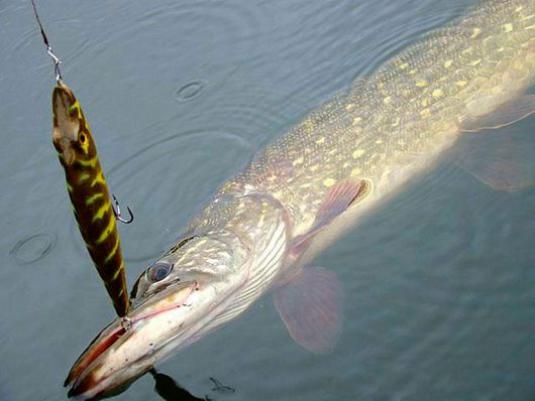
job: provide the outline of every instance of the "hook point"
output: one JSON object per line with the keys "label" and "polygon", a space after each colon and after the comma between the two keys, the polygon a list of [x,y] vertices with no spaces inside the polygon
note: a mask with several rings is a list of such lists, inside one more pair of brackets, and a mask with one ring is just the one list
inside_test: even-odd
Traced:
{"label": "hook point", "polygon": [[133,222],[134,218],[134,216],[129,206],[127,206],[127,210],[129,214],[129,218],[127,219],[123,218],[121,212],[119,203],[115,195],[113,193],[112,196],[115,202],[115,206],[113,209],[116,219],[125,224],[129,224]]}

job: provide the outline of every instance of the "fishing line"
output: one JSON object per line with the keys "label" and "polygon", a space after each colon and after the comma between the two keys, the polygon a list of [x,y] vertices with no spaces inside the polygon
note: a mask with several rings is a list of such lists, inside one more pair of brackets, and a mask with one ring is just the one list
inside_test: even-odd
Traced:
{"label": "fishing line", "polygon": [[35,17],[39,26],[42,37],[47,49],[48,54],[52,59],[54,63],[54,69],[56,82],[59,83],[62,81],[62,77],[60,69],[61,60],[56,56],[51,47],[38,14],[35,2],[35,0],[31,0],[32,5]]}

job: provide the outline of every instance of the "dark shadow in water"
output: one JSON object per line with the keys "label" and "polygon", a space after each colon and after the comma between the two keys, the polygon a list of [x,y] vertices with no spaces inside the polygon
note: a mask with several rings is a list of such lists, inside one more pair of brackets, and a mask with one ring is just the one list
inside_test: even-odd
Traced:
{"label": "dark shadow in water", "polygon": [[[171,377],[161,373],[158,373],[153,367],[149,372],[153,377],[155,381],[155,390],[160,397],[166,401],[216,401],[213,399],[208,397],[206,394],[204,398],[196,397],[183,388]],[[210,379],[214,385],[212,391],[224,394],[233,393],[236,390],[228,386],[224,385],[215,378],[210,377]]]}

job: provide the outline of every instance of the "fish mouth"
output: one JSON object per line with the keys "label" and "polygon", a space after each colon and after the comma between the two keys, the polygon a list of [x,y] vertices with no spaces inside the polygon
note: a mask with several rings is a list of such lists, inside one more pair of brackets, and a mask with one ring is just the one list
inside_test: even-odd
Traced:
{"label": "fish mouth", "polygon": [[169,287],[146,302],[137,306],[129,312],[126,318],[118,318],[99,333],[73,365],[65,381],[64,386],[71,386],[67,396],[85,400],[95,400],[117,394],[125,390],[131,383],[151,369],[157,357],[166,336],[160,334],[166,321],[176,317],[177,310],[187,306],[191,295],[199,289],[198,281],[191,281],[178,283]]}

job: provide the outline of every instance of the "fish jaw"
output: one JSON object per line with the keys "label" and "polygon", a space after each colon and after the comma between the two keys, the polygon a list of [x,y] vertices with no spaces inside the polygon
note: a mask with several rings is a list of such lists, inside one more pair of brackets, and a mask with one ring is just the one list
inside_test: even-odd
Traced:
{"label": "fish jaw", "polygon": [[182,282],[167,288],[162,295],[157,294],[131,311],[126,319],[117,319],[101,332],[78,359],[73,366],[65,382],[66,386],[71,386],[67,396],[85,400],[100,399],[123,391],[134,381],[152,368],[155,363],[161,360],[172,351],[190,344],[203,335],[202,329],[219,311],[227,296],[233,293],[241,284],[238,277],[227,278],[223,281],[212,283],[197,281]]}

